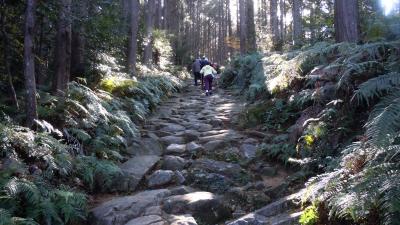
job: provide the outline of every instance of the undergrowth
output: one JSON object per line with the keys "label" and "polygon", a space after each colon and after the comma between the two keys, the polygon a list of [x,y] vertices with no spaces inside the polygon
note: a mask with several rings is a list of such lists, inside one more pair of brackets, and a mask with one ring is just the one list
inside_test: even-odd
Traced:
{"label": "undergrowth", "polygon": [[308,195],[304,197],[304,202],[317,202],[321,204],[309,206],[300,220],[301,224],[318,224],[318,208],[323,206],[331,221],[351,221],[355,224],[400,224],[399,218],[400,210],[399,166],[400,95],[400,41],[376,42],[359,45],[347,43],[332,44],[324,42],[283,54],[253,55],[236,58],[224,73],[221,79],[224,87],[239,87],[238,92],[248,100],[249,105],[240,118],[242,126],[264,125],[259,127],[276,138],[266,138],[259,149],[259,154],[268,158],[280,160],[288,165],[293,166],[319,174],[307,183]]}
{"label": "undergrowth", "polygon": [[17,117],[11,118],[3,113],[0,125],[0,224],[83,224],[87,216],[88,194],[128,191],[125,183],[129,183],[129,177],[125,175],[118,165],[131,156],[127,149],[138,135],[138,125],[146,120],[147,116],[153,111],[161,101],[181,88],[181,80],[167,72],[154,70],[153,74],[148,74],[137,79],[132,79],[121,73],[109,74],[102,78],[96,87],[90,88],[83,82],[70,82],[67,96],[63,98],[52,95],[45,90],[39,90],[38,111],[40,120],[36,120],[36,131],[17,125]]}

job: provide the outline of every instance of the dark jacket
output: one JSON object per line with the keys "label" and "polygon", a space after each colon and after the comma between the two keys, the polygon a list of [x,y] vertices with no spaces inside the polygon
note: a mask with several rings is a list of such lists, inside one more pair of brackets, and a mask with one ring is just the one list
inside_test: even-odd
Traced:
{"label": "dark jacket", "polygon": [[209,65],[210,65],[209,61],[207,59],[202,59],[200,62],[201,66],[201,70],[204,66]]}
{"label": "dark jacket", "polygon": [[198,59],[196,59],[194,63],[192,65],[192,71],[193,73],[200,72],[201,68],[201,61]]}

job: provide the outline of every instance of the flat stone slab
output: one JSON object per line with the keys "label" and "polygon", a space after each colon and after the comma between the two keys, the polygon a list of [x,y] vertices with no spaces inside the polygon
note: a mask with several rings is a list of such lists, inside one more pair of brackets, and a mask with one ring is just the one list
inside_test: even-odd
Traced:
{"label": "flat stone slab", "polygon": [[163,153],[163,149],[161,144],[158,140],[151,138],[142,138],[140,141],[132,150],[133,155],[138,156],[150,155],[154,155],[161,156]]}
{"label": "flat stone slab", "polygon": [[170,225],[197,225],[197,223],[196,221],[191,215],[187,214],[188,215],[171,215],[169,219],[168,220]]}
{"label": "flat stone slab", "polygon": [[298,225],[299,223],[299,219],[302,213],[301,212],[298,212],[294,213],[285,213],[270,217],[266,217],[255,213],[251,213],[244,216],[236,220],[226,224],[229,225]]}
{"label": "flat stone slab", "polygon": [[216,195],[209,192],[194,192],[189,194],[172,196],[165,199],[162,207],[165,212],[171,214],[190,214],[197,218],[198,218],[206,224],[216,224],[229,217],[231,213],[227,206],[223,204],[222,199]]}
{"label": "flat stone slab", "polygon": [[173,182],[175,173],[173,171],[169,170],[156,170],[148,179],[148,186],[151,187],[157,187],[165,185]]}
{"label": "flat stone slab", "polygon": [[224,148],[230,144],[224,140],[213,140],[215,141],[206,142],[208,143],[204,144],[204,149],[208,152],[213,152]]}
{"label": "flat stone slab", "polygon": [[186,145],[184,144],[171,144],[166,148],[165,153],[166,154],[182,154],[186,152]]}
{"label": "flat stone slab", "polygon": [[258,146],[250,143],[245,143],[240,146],[241,155],[246,159],[252,159],[256,157],[257,147]]}
{"label": "flat stone slab", "polygon": [[163,131],[173,133],[185,130],[185,127],[182,126],[178,124],[168,123],[166,124],[165,124],[163,128],[160,130]]}
{"label": "flat stone slab", "polygon": [[168,155],[170,156],[165,156],[163,159],[161,168],[165,170],[183,170],[186,166],[188,164],[187,160],[178,156],[174,156]]}
{"label": "flat stone slab", "polygon": [[161,138],[162,143],[167,146],[173,144],[185,144],[185,139],[183,137],[171,136],[166,136]]}
{"label": "flat stone slab", "polygon": [[132,191],[136,189],[137,186],[144,176],[150,169],[154,167],[157,162],[161,159],[159,156],[153,155],[148,155],[144,156],[138,156],[131,159],[121,165],[120,166],[121,170],[127,175],[131,178],[129,183],[129,187]]}
{"label": "flat stone slab", "polygon": [[164,198],[169,197],[171,193],[168,189],[160,189],[159,190],[145,191],[132,196],[119,197],[112,200],[104,203],[100,205],[90,211],[90,215],[89,224],[96,225],[123,225],[132,220],[136,218],[140,217],[145,213],[147,208],[155,206],[160,205]]}
{"label": "flat stone slab", "polygon": [[132,220],[125,224],[128,225],[167,225],[168,223],[161,217],[157,215],[148,215],[150,216],[145,216],[136,218]]}
{"label": "flat stone slab", "polygon": [[221,174],[230,177],[238,176],[241,172],[242,170],[241,166],[237,164],[220,161],[217,161],[209,159],[200,159],[193,162],[192,168],[195,168],[202,169],[209,172],[214,173]]}

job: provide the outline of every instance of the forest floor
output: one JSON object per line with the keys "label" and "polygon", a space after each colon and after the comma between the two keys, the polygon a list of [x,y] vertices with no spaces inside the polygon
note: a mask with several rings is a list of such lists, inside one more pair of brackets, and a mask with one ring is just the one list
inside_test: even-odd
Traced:
{"label": "forest floor", "polygon": [[[142,127],[140,140],[134,157],[120,166],[122,170],[132,176],[131,185],[136,191],[129,196],[98,196],[93,198],[90,223],[101,225],[122,224],[137,225],[160,224],[272,224],[297,224],[300,215],[299,208],[294,202],[299,201],[301,191],[291,196],[283,197],[298,190],[302,187],[289,182],[294,172],[286,169],[281,165],[272,163],[258,156],[257,148],[261,142],[273,138],[269,135],[255,130],[241,130],[238,125],[240,114],[246,105],[229,91],[217,88],[211,96],[207,96],[197,87],[188,82],[186,88],[161,104],[157,110]],[[256,213],[250,213],[257,209]]]}

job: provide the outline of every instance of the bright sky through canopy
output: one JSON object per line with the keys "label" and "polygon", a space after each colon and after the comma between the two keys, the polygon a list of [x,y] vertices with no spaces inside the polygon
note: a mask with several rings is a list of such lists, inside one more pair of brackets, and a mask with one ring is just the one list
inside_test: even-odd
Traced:
{"label": "bright sky through canopy", "polygon": [[391,12],[397,4],[398,4],[399,0],[381,0],[381,4],[384,10],[386,16],[387,15],[391,13]]}

